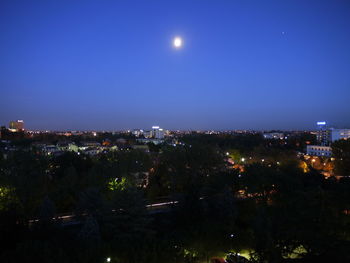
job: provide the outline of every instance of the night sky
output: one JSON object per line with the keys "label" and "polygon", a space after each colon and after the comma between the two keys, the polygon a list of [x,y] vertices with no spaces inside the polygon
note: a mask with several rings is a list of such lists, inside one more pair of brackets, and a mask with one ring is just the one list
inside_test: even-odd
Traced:
{"label": "night sky", "polygon": [[[330,0],[237,1],[233,0],[137,1],[34,1],[0,0],[0,125],[7,125],[11,119],[24,119],[27,129],[72,130],[114,130],[150,127],[155,124],[168,129],[313,129],[317,120],[325,120],[337,127],[350,127],[350,1]],[[179,50],[172,47],[172,39],[176,36],[181,36],[185,44]]]}

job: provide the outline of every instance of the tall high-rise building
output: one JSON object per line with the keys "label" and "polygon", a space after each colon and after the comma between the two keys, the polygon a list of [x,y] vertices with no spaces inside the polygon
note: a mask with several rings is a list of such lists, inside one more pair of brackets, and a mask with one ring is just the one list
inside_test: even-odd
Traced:
{"label": "tall high-rise building", "polygon": [[24,130],[24,121],[22,120],[18,120],[16,121],[10,121],[9,125],[9,129],[13,131],[20,131]]}
{"label": "tall high-rise building", "polygon": [[331,140],[330,131],[331,130],[327,129],[326,122],[324,121],[320,121],[318,122],[317,123],[318,128],[317,133],[317,138],[318,144],[323,146],[327,146],[329,145]]}

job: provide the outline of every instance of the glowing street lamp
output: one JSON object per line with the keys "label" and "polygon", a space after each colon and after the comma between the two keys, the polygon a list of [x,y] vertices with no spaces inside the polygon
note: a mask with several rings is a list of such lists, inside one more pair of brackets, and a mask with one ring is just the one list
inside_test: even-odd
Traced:
{"label": "glowing street lamp", "polygon": [[234,234],[230,234],[231,244],[231,252],[233,249],[233,238],[236,236]]}

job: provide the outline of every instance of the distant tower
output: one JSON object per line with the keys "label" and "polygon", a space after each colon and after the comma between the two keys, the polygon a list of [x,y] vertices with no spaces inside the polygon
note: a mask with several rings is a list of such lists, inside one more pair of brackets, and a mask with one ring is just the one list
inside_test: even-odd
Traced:
{"label": "distant tower", "polygon": [[10,121],[9,125],[9,129],[15,131],[23,131],[24,129],[24,121],[22,120],[18,120],[16,121]]}
{"label": "distant tower", "polygon": [[320,121],[318,122],[317,123],[318,128],[317,133],[317,140],[319,144],[320,145],[324,146],[328,146],[330,142],[331,138],[330,139],[331,134],[329,129],[327,128],[326,123],[325,121]]}

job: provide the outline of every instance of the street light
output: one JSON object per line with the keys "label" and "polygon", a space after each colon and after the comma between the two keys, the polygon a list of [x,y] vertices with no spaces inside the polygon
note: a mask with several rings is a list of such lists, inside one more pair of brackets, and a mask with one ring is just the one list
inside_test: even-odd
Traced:
{"label": "street light", "polygon": [[178,246],[176,245],[174,245],[175,251],[175,263],[177,263],[178,251]]}
{"label": "street light", "polygon": [[236,253],[236,259],[238,263],[239,261],[240,253]]}
{"label": "street light", "polygon": [[109,256],[106,260],[107,262],[111,262],[111,258]]}
{"label": "street light", "polygon": [[231,252],[233,249],[233,238],[236,236],[234,234],[230,234],[231,244]]}

